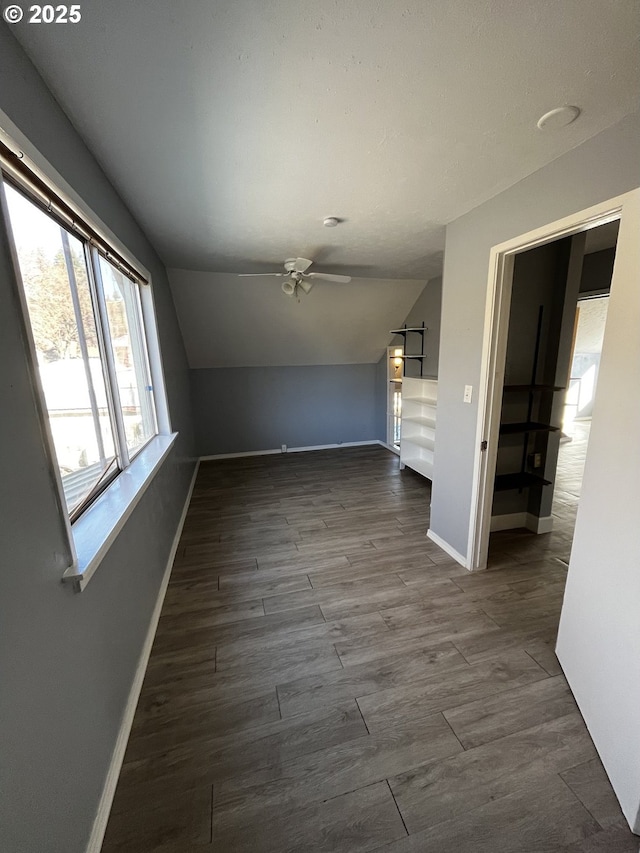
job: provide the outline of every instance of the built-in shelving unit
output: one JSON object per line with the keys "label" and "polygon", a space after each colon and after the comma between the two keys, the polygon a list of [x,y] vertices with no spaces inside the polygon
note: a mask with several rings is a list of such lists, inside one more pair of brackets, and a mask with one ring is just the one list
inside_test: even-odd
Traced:
{"label": "built-in shelving unit", "polygon": [[565,389],[560,386],[536,382],[540,352],[543,310],[540,305],[531,372],[531,382],[522,384],[504,384],[503,389],[503,417],[506,399],[522,398],[520,409],[523,414],[526,406],[526,414],[523,420],[500,422],[500,438],[519,437],[520,454],[520,463],[519,470],[495,475],[494,491],[521,490],[534,486],[543,486],[552,485],[551,481],[542,476],[546,462],[546,440],[536,442],[535,437],[557,431],[559,427],[551,424],[549,420],[553,407],[550,400],[551,395]]}
{"label": "built-in shelving unit", "polygon": [[436,434],[437,385],[437,380],[405,377],[403,381],[400,457],[401,465],[409,467],[431,480],[433,479],[433,470]]}

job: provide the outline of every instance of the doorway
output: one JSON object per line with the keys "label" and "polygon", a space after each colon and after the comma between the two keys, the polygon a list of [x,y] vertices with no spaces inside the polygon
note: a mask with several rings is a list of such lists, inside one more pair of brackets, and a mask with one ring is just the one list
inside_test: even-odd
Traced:
{"label": "doorway", "polygon": [[[621,207],[614,207],[613,200],[610,207],[602,205],[493,248],[491,254],[482,369],[479,391],[478,435],[482,437],[476,459],[476,467],[466,566],[471,571],[487,569],[491,531],[528,525],[521,520],[529,514],[538,519],[536,533],[551,530],[551,489],[544,495],[547,514],[531,513],[521,497],[518,512],[494,512],[494,493],[496,472],[503,473],[498,466],[498,456],[505,376],[514,276],[518,259],[540,250],[548,254],[547,247],[560,247],[559,252],[564,254],[565,267],[562,272],[562,297],[566,295],[567,275],[573,279],[571,299],[558,299],[558,283],[555,284],[555,303],[547,304],[544,335],[549,335],[549,325],[555,323],[556,344],[559,333],[562,338],[564,351],[550,373],[561,373],[550,380],[548,368],[545,382],[538,376],[514,382],[517,391],[534,384],[550,386],[549,390],[562,392],[537,401],[528,415],[539,414],[534,407],[542,405],[549,424],[559,429],[562,422],[565,389],[568,384],[571,348],[567,340],[567,328],[574,328],[577,299],[605,295],[610,285],[617,235],[621,217]],[[526,442],[520,446],[521,460],[527,460],[518,473],[531,467],[538,470],[528,471],[551,483],[548,473],[554,474],[559,444],[557,440],[551,443],[552,451],[539,457],[540,450]],[[535,351],[535,331],[529,331],[529,365],[538,370],[531,362]],[[502,526],[493,515],[514,515],[513,519]],[[607,285],[594,287],[594,270],[598,271],[599,280],[607,279]],[[609,276],[602,276],[605,258]]]}
{"label": "doorway", "polygon": [[[615,221],[520,253],[515,256],[511,291],[490,532],[488,568],[502,560],[504,542],[512,549],[522,538],[509,539],[497,531],[520,529],[540,536],[559,527],[559,533],[544,543],[527,543],[526,553],[555,553],[568,561],[580,486],[595,396],[619,222]],[[558,479],[566,481],[568,469],[574,472],[570,488],[560,482],[562,500],[557,489]],[[573,506],[567,512],[567,496],[573,495]],[[576,433],[576,445],[570,445]]]}

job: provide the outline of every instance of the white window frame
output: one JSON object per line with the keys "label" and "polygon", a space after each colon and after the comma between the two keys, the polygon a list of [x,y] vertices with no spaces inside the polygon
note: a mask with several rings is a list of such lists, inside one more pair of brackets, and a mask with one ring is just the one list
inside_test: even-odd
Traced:
{"label": "white window frame", "polygon": [[[387,376],[386,391],[387,413],[387,447],[395,453],[400,455],[400,441],[395,442],[395,426],[398,419],[395,413],[394,397],[396,392],[400,392],[400,399],[402,399],[402,380],[404,372],[404,346],[387,346]],[[400,364],[396,365],[397,359],[401,359]]]}
{"label": "white window frame", "polygon": [[[10,220],[4,188],[4,171],[29,197],[34,195],[24,180],[11,169],[11,163],[0,157],[0,228],[4,230],[13,258],[17,296],[21,306],[30,374],[35,391],[38,412],[52,478],[55,483],[58,509],[65,528],[69,558],[61,580],[73,585],[78,592],[84,589],[167,457],[177,437],[171,428],[153,296],[153,287],[150,274],[118,239],[76,195],[70,195],[60,188],[60,184],[49,177],[48,172],[55,174],[51,168],[42,168],[43,160],[36,152],[28,151],[33,159],[34,153],[39,165],[27,157],[24,141],[19,146],[0,128],[0,140],[13,151],[23,164],[28,163],[40,182],[46,182],[54,195],[78,213],[78,219],[89,224],[102,240],[143,275],[147,284],[138,286],[158,432],[130,457],[126,456],[126,465],[72,524],[67,508],[46,403],[37,365],[36,352],[19,264],[11,233]],[[93,276],[93,267],[98,258],[93,256],[89,274]],[[90,252],[97,255],[98,249],[91,247]],[[104,319],[97,317],[100,326]]]}

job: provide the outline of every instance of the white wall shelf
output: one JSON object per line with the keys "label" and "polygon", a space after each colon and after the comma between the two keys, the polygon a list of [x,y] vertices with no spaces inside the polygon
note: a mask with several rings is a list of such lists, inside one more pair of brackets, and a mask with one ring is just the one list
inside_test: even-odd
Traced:
{"label": "white wall shelf", "polygon": [[435,416],[431,417],[417,416],[413,416],[411,417],[407,417],[404,419],[406,424],[418,424],[423,427],[431,428],[435,429],[436,419],[435,421]]}
{"label": "white wall shelf", "polygon": [[405,377],[403,383],[402,418],[400,457],[400,465],[408,467],[433,481],[433,471],[436,436],[437,380]]}

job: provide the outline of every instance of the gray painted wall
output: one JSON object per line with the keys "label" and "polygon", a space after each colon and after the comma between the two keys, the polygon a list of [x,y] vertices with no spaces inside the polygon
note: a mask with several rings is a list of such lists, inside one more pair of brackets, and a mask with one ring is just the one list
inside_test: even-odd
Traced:
{"label": "gray painted wall", "polygon": [[208,455],[278,449],[284,444],[294,447],[374,440],[380,437],[379,414],[376,410],[377,364],[351,364],[347,365],[329,365],[212,369],[192,370],[190,374],[197,447],[199,455]]}
{"label": "gray painted wall", "polygon": [[[284,444],[294,447],[386,439],[386,353],[378,363],[358,364],[197,369],[190,372],[197,450],[199,456],[278,449]],[[408,325],[425,321],[429,328],[425,342],[428,370],[437,371],[440,323],[441,278],[428,282],[406,319]]]}
{"label": "gray painted wall", "polygon": [[0,791],[0,849],[13,853],[81,853],[86,847],[126,702],[192,474],[193,463],[186,361],[165,272],[155,253],[90,154],[5,26],[0,24],[0,107],[85,201],[151,272],[173,428],[181,431],[178,444],[136,508],[85,591],[78,595],[61,582],[65,547],[27,369],[21,323],[6,245],[0,241],[0,393],[3,404],[0,422],[1,488],[0,653]]}
{"label": "gray painted wall", "polygon": [[[640,167],[637,153],[640,134],[640,114],[633,114],[447,226],[444,270],[438,401],[438,452],[436,457],[431,512],[431,530],[463,556],[467,553],[475,451],[477,412],[477,392],[480,373],[490,249],[497,244],[632,189],[640,184]],[[474,398],[471,405],[462,402],[465,383],[474,386]]]}
{"label": "gray painted wall", "polygon": [[[428,329],[424,342],[424,352],[427,357],[424,363],[424,377],[437,377],[438,372],[442,301],[442,277],[437,277],[429,280],[404,321],[408,327],[421,326],[423,322]],[[419,363],[410,361],[406,366],[406,376],[420,376]],[[412,353],[419,344],[418,336],[411,336],[407,350]],[[399,336],[395,336],[392,340],[390,345],[401,346],[404,340]]]}

